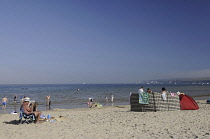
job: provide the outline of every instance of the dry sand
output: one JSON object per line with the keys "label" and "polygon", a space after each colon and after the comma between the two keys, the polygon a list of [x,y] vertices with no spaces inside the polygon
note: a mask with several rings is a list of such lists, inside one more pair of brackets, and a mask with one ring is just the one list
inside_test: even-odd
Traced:
{"label": "dry sand", "polygon": [[113,139],[117,138],[122,139],[128,139],[132,138],[139,139],[167,139],[171,138],[178,139],[183,139],[187,138],[192,139],[196,138],[203,139],[210,139],[210,104],[206,104],[205,100],[201,101],[197,101],[199,105],[200,109],[198,110],[173,111],[163,112],[130,112],[130,106],[117,106],[101,108],[91,108],[75,109],[67,110],[55,109],[51,111],[43,111],[44,115],[50,114],[54,117],[64,116],[64,118],[61,118],[54,122],[45,122],[38,124],[22,124],[18,125],[18,115],[10,114],[0,114],[0,135],[2,139],[38,139],[75,139]]}

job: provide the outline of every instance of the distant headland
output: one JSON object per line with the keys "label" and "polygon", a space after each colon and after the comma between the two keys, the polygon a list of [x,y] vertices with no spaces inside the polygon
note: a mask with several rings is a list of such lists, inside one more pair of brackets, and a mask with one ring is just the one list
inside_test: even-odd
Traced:
{"label": "distant headland", "polygon": [[164,79],[148,80],[146,80],[138,83],[143,84],[183,84],[190,85],[190,84],[194,85],[198,84],[196,85],[210,85],[210,77],[203,77],[199,78],[178,78]]}

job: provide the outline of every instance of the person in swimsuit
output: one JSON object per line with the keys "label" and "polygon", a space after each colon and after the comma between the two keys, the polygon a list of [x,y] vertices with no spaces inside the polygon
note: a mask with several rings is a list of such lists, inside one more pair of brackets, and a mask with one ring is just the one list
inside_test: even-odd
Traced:
{"label": "person in swimsuit", "polygon": [[51,103],[50,96],[49,94],[48,96],[46,96],[45,100],[46,98],[46,106],[50,106]]}
{"label": "person in swimsuit", "polygon": [[2,100],[2,109],[5,109],[6,108],[6,104],[8,100],[5,96]]}

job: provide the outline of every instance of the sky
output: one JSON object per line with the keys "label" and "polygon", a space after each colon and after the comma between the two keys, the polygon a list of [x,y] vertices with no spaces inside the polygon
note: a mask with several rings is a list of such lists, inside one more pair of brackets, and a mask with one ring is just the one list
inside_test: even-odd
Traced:
{"label": "sky", "polygon": [[51,84],[104,83],[134,83],[146,80],[176,78],[185,78],[210,77],[210,1],[208,0],[8,0],[0,0],[0,84]]}

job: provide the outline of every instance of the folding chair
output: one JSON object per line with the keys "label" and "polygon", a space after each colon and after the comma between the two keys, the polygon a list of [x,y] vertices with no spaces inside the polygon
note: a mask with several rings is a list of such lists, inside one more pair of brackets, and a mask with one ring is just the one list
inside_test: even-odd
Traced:
{"label": "folding chair", "polygon": [[[19,124],[24,124],[25,123],[29,124],[30,123],[34,123],[35,121],[35,115],[33,114],[27,114],[20,112],[19,120]],[[23,120],[24,117],[25,120]]]}

